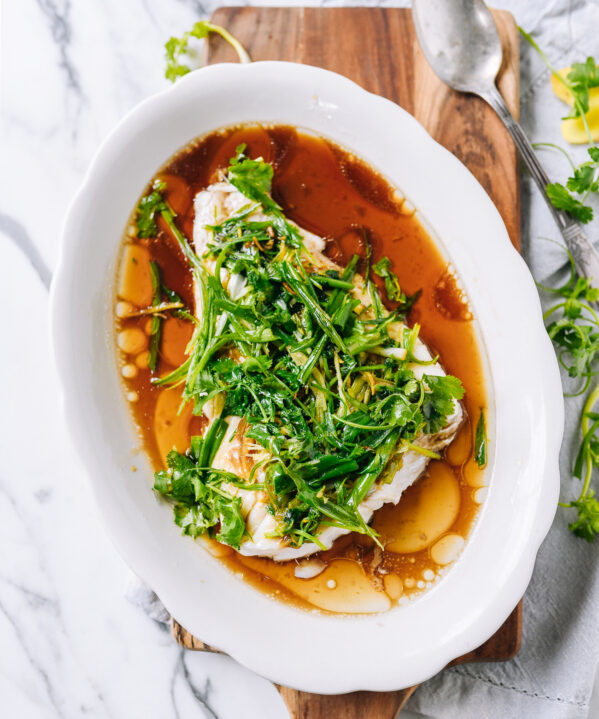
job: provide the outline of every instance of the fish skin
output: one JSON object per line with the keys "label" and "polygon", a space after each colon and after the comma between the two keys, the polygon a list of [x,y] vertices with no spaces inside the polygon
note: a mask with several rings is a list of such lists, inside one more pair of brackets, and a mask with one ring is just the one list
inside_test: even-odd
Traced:
{"label": "fish skin", "polygon": [[[276,561],[287,561],[303,558],[322,550],[316,543],[307,542],[297,548],[289,546],[284,540],[266,536],[276,530],[276,520],[267,510],[267,494],[261,491],[244,490],[224,483],[223,487],[233,495],[242,497],[242,510],[250,537],[240,544],[239,553],[248,556],[269,557]],[[228,182],[217,182],[197,194],[194,200],[195,215],[193,237],[195,252],[201,256],[207,248],[212,233],[205,226],[218,224],[252,203]],[[426,471],[430,458],[411,449],[402,454],[401,465],[389,482],[378,481],[357,508],[366,523],[370,520],[374,512],[387,503],[397,504],[403,492]],[[229,428],[214,460],[215,467],[241,475],[238,470],[243,462],[244,432],[239,432],[241,417],[226,417]],[[415,444],[433,451],[438,451],[452,442],[463,420],[463,409],[456,400],[453,412],[443,430],[433,435],[422,435],[415,440]],[[339,269],[337,265],[324,255],[325,240],[299,227],[305,246],[321,267]],[[229,277],[225,270],[221,270],[221,279],[232,297],[240,297],[244,290],[243,280],[237,276]],[[317,537],[326,548],[331,548],[335,540],[350,531],[336,527],[327,527]],[[408,365],[419,379],[424,374],[445,375],[443,368],[438,363],[425,366],[418,364]],[[432,356],[425,344],[418,339],[414,349],[415,356],[422,361],[432,361]],[[204,405],[204,413],[210,422],[215,418],[218,396]],[[249,217],[253,220],[265,220],[265,215],[259,209]],[[196,291],[196,317],[201,315],[200,300]],[[355,293],[358,297],[365,294],[358,280]],[[256,474],[256,482],[262,482],[263,473],[260,469]],[[214,261],[206,261],[207,268],[213,271]]]}

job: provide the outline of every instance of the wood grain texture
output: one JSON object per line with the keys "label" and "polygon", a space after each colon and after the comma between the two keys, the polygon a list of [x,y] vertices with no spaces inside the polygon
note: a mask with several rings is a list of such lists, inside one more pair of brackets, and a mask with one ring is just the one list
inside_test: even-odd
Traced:
{"label": "wood grain texture", "polygon": [[[304,692],[276,685],[289,711],[291,719],[394,719],[405,705],[417,686],[391,692],[370,692],[362,691],[339,695],[321,695]],[[494,661],[506,661],[515,657],[520,648],[522,624],[522,602],[520,602],[497,632],[480,647],[452,661],[448,666],[469,662]],[[215,649],[197,639],[183,628],[176,620],[171,619],[171,627],[173,636],[178,643],[188,649],[219,653]]]}
{"label": "wood grain texture", "polygon": [[[409,9],[357,8],[291,8],[225,7],[213,13],[212,21],[225,27],[243,43],[254,60],[287,60],[323,67],[343,74],[368,90],[393,100],[413,115],[435,139],[465,164],[489,194],[503,218],[514,246],[520,250],[520,219],[519,180],[516,149],[500,120],[481,99],[453,92],[437,78],[424,58],[417,41]],[[393,692],[356,692],[344,695],[316,695],[277,686],[293,719],[391,719],[398,714],[416,687]],[[492,11],[501,38],[504,60],[497,84],[513,114],[518,117],[519,95],[518,35],[514,19],[508,12]],[[479,648],[453,661],[450,665],[466,662],[509,660],[517,654],[521,640],[522,606],[520,602],[502,627]],[[206,47],[205,63],[234,62],[238,59],[231,47],[218,37],[212,37]],[[203,651],[217,651],[195,638],[173,619],[172,632],[177,642],[186,648]]]}
{"label": "wood grain texture", "polygon": [[320,695],[297,691],[284,687],[276,686],[280,693],[289,711],[291,719],[392,719],[397,716],[417,687],[411,687],[405,690],[390,692],[369,692],[363,691],[340,695]]}
{"label": "wood grain texture", "polygon": [[[474,175],[492,198],[503,218],[514,246],[520,249],[520,206],[516,148],[496,114],[480,98],[455,92],[439,80],[425,60],[416,38],[410,10],[397,8],[291,8],[223,7],[214,12],[212,20],[230,30],[247,48],[253,60],[288,60],[326,68],[346,76],[369,91],[391,99],[412,114],[436,140],[462,161]],[[519,64],[517,27],[511,14],[504,11],[493,11],[503,48],[503,63],[497,83],[512,113],[517,117],[519,105]],[[213,36],[208,44],[206,60],[208,64],[237,61],[236,53],[221,37]]]}

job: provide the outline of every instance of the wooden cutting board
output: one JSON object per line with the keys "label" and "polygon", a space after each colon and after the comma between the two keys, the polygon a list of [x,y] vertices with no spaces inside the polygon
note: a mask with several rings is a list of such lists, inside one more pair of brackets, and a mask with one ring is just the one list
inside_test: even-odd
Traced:
{"label": "wooden cutting board", "polygon": [[[212,22],[224,26],[240,40],[254,60],[287,60],[318,66],[343,74],[368,90],[393,100],[415,117],[439,143],[445,146],[469,168],[491,197],[502,216],[514,246],[520,250],[520,219],[519,178],[516,150],[500,120],[481,99],[453,92],[435,76],[419,49],[409,9],[355,8],[295,8],[223,7],[213,13]],[[359,692],[343,695],[315,695],[278,686],[293,719],[393,719],[417,687],[392,692]],[[513,17],[505,11],[493,11],[502,42],[504,62],[497,84],[514,116],[518,116],[519,96],[518,32]],[[521,601],[501,628],[483,646],[451,663],[509,660],[518,652],[521,636],[522,608]],[[212,37],[206,47],[206,64],[238,61],[235,52],[220,38]],[[215,651],[190,634],[173,619],[172,628],[174,638],[185,648],[204,651]]]}

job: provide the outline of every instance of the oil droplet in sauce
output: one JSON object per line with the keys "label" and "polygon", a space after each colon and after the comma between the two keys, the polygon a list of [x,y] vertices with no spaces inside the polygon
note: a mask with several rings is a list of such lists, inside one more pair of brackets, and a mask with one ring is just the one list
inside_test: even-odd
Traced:
{"label": "oil droplet in sauce", "polygon": [[306,579],[310,579],[318,575],[326,568],[326,564],[317,558],[309,558],[296,563],[294,573],[297,578]]}
{"label": "oil droplet in sauce", "polygon": [[406,491],[397,505],[385,505],[377,513],[372,526],[387,539],[385,549],[398,554],[414,553],[425,549],[452,526],[457,516],[460,505],[460,493],[457,479],[451,469],[443,462],[435,461],[430,464],[426,475]]}
{"label": "oil droplet in sauce", "polygon": [[137,355],[135,359],[135,363],[139,369],[147,369],[149,360],[149,351],[144,351]]}
{"label": "oil droplet in sauce", "polygon": [[118,347],[124,352],[128,354],[136,354],[147,347],[148,343],[148,340],[145,334],[137,327],[129,327],[124,329],[118,334],[117,341]]}
{"label": "oil droplet in sauce", "polygon": [[431,557],[433,561],[440,565],[445,565],[455,561],[462,550],[465,543],[465,539],[459,535],[451,533],[446,535],[437,541],[431,548]]}
{"label": "oil droplet in sauce", "polygon": [[486,500],[488,493],[488,487],[482,487],[477,489],[473,492],[473,497],[474,501],[478,504],[482,504]]}
{"label": "oil droplet in sauce", "polygon": [[477,488],[485,486],[486,480],[486,475],[483,469],[479,467],[473,458],[470,458],[464,466],[463,471],[463,475],[466,483],[471,487]]}
{"label": "oil droplet in sauce", "polygon": [[134,312],[135,308],[131,303],[125,301],[117,302],[115,310],[117,317],[124,318]]}
{"label": "oil droplet in sauce", "polygon": [[138,374],[139,368],[134,364],[129,363],[124,365],[121,370],[122,376],[127,379],[132,379]]}
{"label": "oil droplet in sauce", "polygon": [[389,597],[393,600],[397,599],[402,595],[403,591],[403,583],[401,579],[395,574],[389,574],[383,577],[383,582],[385,591]]}

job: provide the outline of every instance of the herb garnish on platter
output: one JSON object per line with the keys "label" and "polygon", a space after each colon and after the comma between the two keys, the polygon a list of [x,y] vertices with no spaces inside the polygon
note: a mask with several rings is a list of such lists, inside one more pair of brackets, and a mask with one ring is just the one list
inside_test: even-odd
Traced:
{"label": "herb garnish on platter", "polygon": [[[597,312],[599,289],[592,287],[588,279],[578,275],[571,255],[566,249],[570,264],[570,275],[566,283],[557,289],[539,286],[544,290],[557,296],[560,300],[544,313],[548,333],[556,348],[559,363],[571,379],[580,383],[575,392],[565,396],[578,396],[588,393],[581,415],[581,439],[572,474],[583,482],[578,499],[560,503],[561,507],[577,510],[577,519],[569,524],[569,529],[577,536],[591,542],[599,533],[599,502],[590,486],[594,468],[599,467],[599,414],[593,410],[599,401],[599,386],[589,391],[593,379],[599,371],[599,316]],[[565,185],[558,183],[550,183],[546,189],[548,197],[556,208],[563,210],[582,223],[593,220],[593,208],[586,203],[589,196],[599,192],[599,148],[595,146],[593,136],[598,129],[589,125],[591,102],[591,91],[599,86],[599,67],[591,56],[584,62],[573,63],[567,71],[559,71],[529,34],[519,28],[522,35],[539,54],[551,72],[555,88],[563,88],[558,94],[573,105],[565,120],[579,119],[584,129],[583,139],[591,146],[587,148],[588,158],[576,167],[564,149],[551,143],[538,143],[538,146],[549,146],[564,153],[571,164],[572,172]]]}
{"label": "herb garnish on platter", "polygon": [[[318,534],[329,525],[377,537],[357,509],[376,482],[391,480],[406,450],[437,458],[436,453],[418,444],[421,436],[443,430],[464,390],[456,377],[412,371],[416,365],[433,365],[437,360],[422,361],[414,354],[420,326],[407,327],[402,321],[416,297],[406,297],[386,257],[371,268],[385,283],[387,299],[397,307],[389,311],[367,268],[364,279],[358,273],[360,258],[355,254],[344,268],[332,268],[306,249],[301,233],[271,196],[273,167],[260,159],[249,159],[242,144],[230,161],[225,179],[247,198],[247,204],[223,222],[209,226],[211,236],[206,252],[199,257],[178,227],[175,214],[164,198],[164,187],[157,183],[139,205],[137,219],[140,236],[157,233],[156,217],[160,214],[182,249],[193,276],[196,293],[195,327],[186,362],[168,375],[153,379],[157,386],[181,386],[183,401],[192,403],[196,416],[210,407],[210,424],[202,437],[193,437],[187,453],[169,452],[166,470],[156,472],[154,489],[174,503],[175,522],[192,537],[205,532],[238,549],[246,533],[240,498],[232,495],[235,488],[264,492],[277,527],[270,536],[284,538],[295,548],[305,542],[319,543]],[[213,461],[231,426],[226,418],[242,418],[233,433],[247,442],[253,465],[246,478],[214,467]]]}
{"label": "herb garnish on platter", "polygon": [[189,40],[193,38],[202,40],[208,37],[211,33],[219,35],[235,49],[241,63],[251,62],[251,58],[245,49],[237,39],[223,27],[207,21],[197,21],[189,31],[183,34],[180,38],[172,37],[165,43],[165,56],[166,62],[165,77],[173,83],[193,69],[182,60],[186,59],[189,63],[190,59]]}
{"label": "herb garnish on platter", "polygon": [[[593,219],[593,208],[585,203],[589,195],[599,192],[599,149],[594,144],[592,130],[588,123],[588,115],[590,108],[590,91],[599,86],[599,69],[594,58],[588,57],[585,62],[574,62],[567,73],[559,71],[551,62],[529,33],[519,28],[520,33],[541,57],[551,72],[552,76],[566,94],[565,96],[572,105],[571,111],[562,119],[567,120],[579,118],[588,142],[591,146],[587,149],[588,158],[578,166],[571,162],[572,174],[567,180],[566,185],[556,182],[547,185],[546,192],[552,204],[558,209],[563,210],[582,223],[587,223]],[[567,155],[561,148],[551,145]]]}
{"label": "herb garnish on platter", "polygon": [[[557,349],[559,363],[572,379],[581,383],[572,396],[578,396],[587,392],[598,370],[599,350],[599,318],[595,305],[599,299],[599,290],[591,286],[588,279],[578,276],[570,254],[570,276],[564,285],[556,289],[542,286],[542,289],[559,297],[559,301],[545,312],[544,317],[549,335]],[[590,486],[593,469],[599,465],[599,414],[593,411],[599,397],[599,387],[596,387],[587,397],[581,416],[581,443],[573,469],[574,476],[584,481],[578,499],[560,503],[561,507],[577,509],[578,519],[568,525],[570,529],[577,536],[590,541],[599,533],[599,504]]]}

